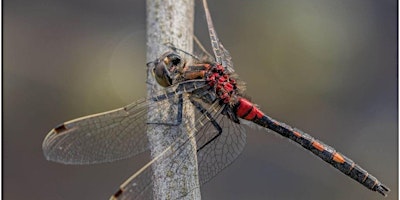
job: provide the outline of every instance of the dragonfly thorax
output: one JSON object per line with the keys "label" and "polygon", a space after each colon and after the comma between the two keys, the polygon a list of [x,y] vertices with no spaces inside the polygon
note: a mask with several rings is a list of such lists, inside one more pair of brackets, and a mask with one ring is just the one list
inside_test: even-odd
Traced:
{"label": "dragonfly thorax", "polygon": [[220,100],[224,104],[228,103],[232,105],[237,103],[237,96],[239,93],[236,79],[232,77],[230,73],[226,72],[224,67],[222,65],[218,64],[213,64],[212,66],[206,74],[206,81],[207,79],[209,85],[214,88],[215,92]]}
{"label": "dragonfly thorax", "polygon": [[217,100],[222,104],[228,104],[232,106],[238,103],[237,97],[241,94],[241,90],[235,77],[235,75],[228,72],[223,65],[215,62],[201,61],[194,64],[189,64],[182,59],[176,52],[167,52],[158,59],[153,62],[154,66],[153,71],[156,80],[161,86],[166,87],[185,81],[204,79],[209,87],[196,91],[191,92],[195,97],[197,93],[201,93],[200,98],[209,103],[213,102]]}

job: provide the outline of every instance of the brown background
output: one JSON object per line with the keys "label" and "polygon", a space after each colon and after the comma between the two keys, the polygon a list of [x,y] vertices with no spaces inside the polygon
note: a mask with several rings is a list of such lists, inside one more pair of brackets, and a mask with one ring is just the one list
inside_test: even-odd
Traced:
{"label": "brown background", "polygon": [[[269,115],[301,129],[329,144],[353,159],[386,184],[393,190],[387,200],[397,199],[398,178],[397,59],[397,2],[393,0],[297,0],[231,1],[225,0],[209,2],[215,25],[221,39],[233,56],[236,70],[247,83],[247,94]],[[47,162],[42,155],[41,144],[47,132],[61,122],[82,116],[123,106],[145,95],[145,5],[143,1],[127,0],[116,1],[60,0],[5,0],[3,4],[3,110],[3,199],[107,199],[123,181],[144,164],[139,158],[108,164],[89,166],[68,166]],[[202,199],[382,199],[379,195],[369,191],[287,140],[258,130],[248,129],[248,143],[244,152],[235,163],[202,188]],[[196,33],[205,44],[209,42],[203,13],[200,1],[196,1]]]}

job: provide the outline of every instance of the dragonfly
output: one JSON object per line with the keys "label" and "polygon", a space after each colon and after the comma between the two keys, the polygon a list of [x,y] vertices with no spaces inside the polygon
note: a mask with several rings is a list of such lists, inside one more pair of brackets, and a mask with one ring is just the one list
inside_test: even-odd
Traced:
{"label": "dragonfly", "polygon": [[[294,142],[367,188],[380,194],[386,196],[390,189],[352,160],[328,145],[304,132],[276,120],[270,117],[243,95],[244,91],[243,83],[235,72],[231,56],[222,44],[217,36],[206,0],[202,0],[204,7],[211,45],[214,55],[204,59],[200,59],[193,55],[177,48],[171,46],[170,50],[148,64],[158,84],[164,88],[162,94],[142,99],[121,108],[68,121],[51,130],[44,140],[42,146],[45,157],[49,160],[66,164],[91,164],[109,162],[133,157],[149,150],[149,141],[146,133],[154,128],[148,120],[148,113],[158,109],[162,102],[167,101],[178,100],[178,107],[173,109],[177,117],[177,123],[170,123],[171,127],[186,122],[182,117],[182,96],[187,95],[188,99],[195,109],[195,123],[190,135],[185,138],[178,138],[171,145],[123,183],[111,199],[152,199],[152,184],[154,177],[151,170],[153,164],[167,157],[173,157],[187,151],[197,155],[198,165],[199,183],[204,184],[215,176],[234,161],[243,150],[246,142],[246,134],[243,124],[252,124],[272,131]],[[191,139],[196,140],[196,148],[191,150],[186,147]],[[187,62],[179,53],[187,54],[192,57],[193,62]],[[196,186],[188,186],[188,191],[194,190]]]}

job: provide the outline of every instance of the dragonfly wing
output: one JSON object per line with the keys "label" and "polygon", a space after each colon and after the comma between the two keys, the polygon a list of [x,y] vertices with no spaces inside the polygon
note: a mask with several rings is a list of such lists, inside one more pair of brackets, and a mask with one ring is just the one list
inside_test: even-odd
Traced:
{"label": "dragonfly wing", "polygon": [[119,187],[118,191],[113,194],[110,198],[110,200],[132,200],[149,199],[153,199],[153,180],[152,182],[153,174],[152,165],[154,161],[158,161],[159,157],[157,157],[151,161],[130,177]]}
{"label": "dragonfly wing", "polygon": [[[222,129],[222,133],[213,140],[212,140],[219,132],[210,120],[201,127],[197,127],[198,131],[196,134],[196,142],[198,149],[201,148],[197,153],[200,184],[204,184],[215,176],[221,171],[228,166],[238,157],[245,147],[246,141],[246,134],[243,126],[234,122],[220,112],[224,108],[221,108],[217,111],[212,112],[213,109],[207,109],[212,114],[213,118]],[[207,144],[203,148],[203,144]]]}
{"label": "dragonfly wing", "polygon": [[[188,136],[184,134],[181,138],[176,138],[174,143],[159,155],[149,162],[141,169],[133,175],[121,185],[119,190],[110,198],[114,200],[131,199],[152,199],[153,193],[153,179],[156,178],[153,172],[153,165],[162,163],[166,167],[174,170],[175,174],[185,173],[187,170],[185,163],[190,160],[190,156],[196,153],[195,149],[189,147],[191,139],[196,138],[197,149],[201,147],[213,138],[218,133],[212,123],[209,117],[196,110],[196,118],[195,125],[196,129],[193,129],[194,134]],[[222,107],[217,103],[207,106],[202,106],[207,110],[210,115],[223,129],[221,135],[197,152],[198,165],[200,184],[207,182],[235,160],[245,147],[246,137],[243,127],[233,122],[225,116],[221,114]],[[185,189],[186,193],[182,193],[182,198],[190,194],[193,189],[196,189],[197,185],[185,185]],[[175,161],[175,157],[181,157],[186,157],[179,162]],[[163,178],[172,178],[168,176]]]}
{"label": "dragonfly wing", "polygon": [[88,164],[110,162],[130,157],[139,154],[147,149],[147,140],[146,131],[147,127],[146,123],[148,107],[148,103],[144,99],[118,109],[88,116],[66,122],[51,130],[46,137],[43,143],[43,149],[45,157],[49,160],[66,164]]}
{"label": "dragonfly wing", "polygon": [[215,30],[211,16],[211,15],[208,8],[207,1],[203,0],[203,4],[206,16],[207,24],[208,24],[209,34],[213,51],[215,56],[216,62],[222,64],[228,71],[228,72],[232,73],[234,72],[232,58],[229,52],[224,47],[220,41]]}
{"label": "dragonfly wing", "polygon": [[[184,173],[185,175],[188,170],[185,166],[185,162],[187,157],[180,162],[176,162],[176,157],[182,157],[182,154],[186,156],[190,154],[194,155],[193,154],[195,150],[191,150],[184,152],[179,150],[186,149],[193,149],[191,148],[186,148],[190,143],[186,141],[184,142],[179,139],[154,158],[129,178],[122,184],[116,193],[111,196],[110,200],[130,200],[153,199],[154,179],[164,179],[163,181],[156,181],[161,182],[172,183],[172,185],[165,186],[170,189],[175,188],[175,191],[171,191],[171,193],[178,191],[179,193],[177,200],[186,197],[193,189],[198,188],[192,184],[187,184],[186,177],[181,175],[180,177],[185,177],[184,179],[177,179],[171,174],[179,174]],[[152,165],[161,165],[165,166],[165,172],[162,172],[163,174],[156,175],[153,170],[154,166]],[[178,187],[177,189],[177,185],[183,185],[185,186],[181,192]],[[174,179],[174,181],[164,181],[166,179]],[[182,182],[176,182],[178,181],[184,181]]]}
{"label": "dragonfly wing", "polygon": [[[182,91],[189,92],[207,86],[205,82],[196,80],[183,82],[168,88],[164,91],[156,91],[158,96],[140,100],[121,108],[106,112],[87,116],[66,122],[51,130],[46,137],[42,146],[45,157],[49,160],[66,164],[89,164],[111,162],[131,157],[143,152],[148,149],[148,145],[147,132],[149,128],[147,125],[148,112],[154,109],[162,108],[164,106],[163,101],[177,98]],[[176,86],[180,88],[181,92],[175,92]],[[178,111],[174,110],[176,116]],[[161,123],[171,123],[169,122],[158,122]]]}
{"label": "dragonfly wing", "polygon": [[222,61],[222,65],[226,67],[225,68],[229,71],[228,72],[232,73],[235,72],[234,67],[233,69],[233,64],[232,57],[231,57],[229,52],[224,47],[220,41],[219,44],[220,42],[220,47],[222,50],[223,54]]}
{"label": "dragonfly wing", "polygon": [[[180,132],[175,134],[177,136],[169,146],[124,182],[119,189],[110,199],[114,200],[143,199],[153,199],[154,181],[156,179],[163,179],[162,181],[158,180],[155,182],[172,183],[173,185],[165,186],[169,188],[174,188],[178,191],[182,198],[191,193],[199,185],[187,184],[186,179],[182,180],[178,177],[186,177],[181,175],[188,173],[187,163],[192,161],[193,155],[196,155],[196,149],[192,147],[191,139],[194,139],[194,134],[189,134]],[[165,171],[158,175],[153,169],[158,168],[154,165],[162,165]],[[175,185],[185,185],[184,191],[179,192]],[[182,120],[183,125],[190,123],[190,119],[183,118]],[[187,131],[190,133],[194,133],[194,128]],[[199,120],[196,120],[195,124],[199,124]],[[174,176],[174,174],[182,174],[179,176]],[[173,179],[174,181],[166,180],[168,179]],[[176,191],[170,191],[173,193]],[[177,182],[182,181],[184,182]]]}

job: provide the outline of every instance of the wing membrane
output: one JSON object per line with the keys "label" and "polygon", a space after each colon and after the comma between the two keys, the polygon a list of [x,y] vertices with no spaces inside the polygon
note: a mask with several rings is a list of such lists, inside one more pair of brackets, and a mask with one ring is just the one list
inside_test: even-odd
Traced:
{"label": "wing membrane", "polygon": [[[183,154],[188,155],[187,159],[190,159],[189,156],[196,152],[192,149],[187,147],[193,136],[196,140],[197,150],[214,137],[218,132],[207,116],[196,111],[195,133],[189,137],[178,139],[168,148],[131,177],[123,184],[120,186],[120,190],[111,197],[111,199],[149,199],[152,195],[153,184],[152,179],[155,179],[152,169],[152,164],[160,164],[160,162],[167,162],[165,165],[172,169],[176,169],[175,173],[184,173],[185,170],[184,163],[168,162],[175,160],[174,158]],[[197,152],[198,165],[200,184],[204,184],[233,162],[243,150],[246,142],[246,135],[244,129],[238,124],[234,123],[225,116],[221,114],[223,108],[217,103],[210,105],[204,104],[204,107],[215,121],[220,125],[223,130],[220,136]],[[187,194],[182,194],[183,198],[196,188],[192,185],[186,185]],[[182,162],[190,161],[185,159]],[[178,169],[174,166],[178,164]],[[168,157],[169,159],[164,159]]]}
{"label": "wing membrane", "polygon": [[[203,104],[212,115],[214,119],[222,129],[221,134],[214,140],[202,148],[197,154],[200,184],[204,184],[215,176],[221,171],[228,166],[238,157],[245,147],[246,141],[246,134],[244,128],[239,124],[235,123],[227,117],[221,113],[223,106],[216,110],[214,105],[207,107],[207,104]],[[198,127],[198,132],[196,135],[196,142],[198,149],[206,143],[212,139],[218,132],[212,123],[208,120],[204,126]]]}
{"label": "wing membrane", "polygon": [[43,143],[43,149],[45,157],[50,160],[66,164],[89,164],[106,162],[110,162],[130,157],[138,154],[146,150],[148,145],[146,134],[147,127],[146,124],[148,107],[148,103],[144,99],[121,108],[110,111],[84,117],[66,122],[56,128],[51,130],[46,137]]}
{"label": "wing membrane", "polygon": [[[163,94],[158,96],[140,100],[121,108],[106,112],[87,116],[66,122],[51,130],[46,137],[42,146],[45,157],[49,160],[66,164],[89,164],[110,162],[131,157],[143,152],[148,149],[147,130],[150,128],[147,125],[147,113],[153,109],[162,108],[162,101],[174,99],[185,91],[188,92],[207,86],[204,81],[195,80],[183,82],[169,88]],[[179,87],[180,92],[174,92],[174,87]],[[177,113],[176,108],[173,112]],[[167,124],[172,122],[166,122]]]}
{"label": "wing membrane", "polygon": [[224,47],[220,41],[215,30],[212,20],[211,15],[209,11],[207,1],[203,0],[203,4],[206,16],[209,32],[209,34],[213,51],[215,56],[216,62],[223,65],[228,71],[228,72],[233,73],[234,71],[232,59],[229,52]]}

